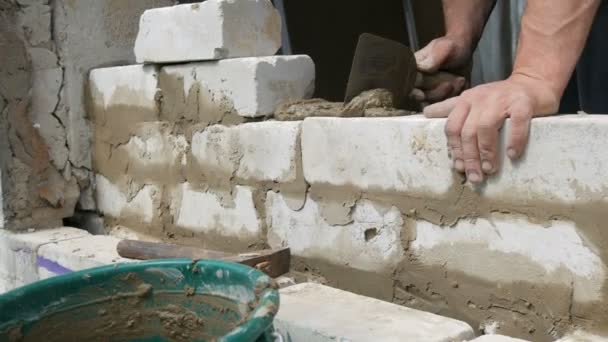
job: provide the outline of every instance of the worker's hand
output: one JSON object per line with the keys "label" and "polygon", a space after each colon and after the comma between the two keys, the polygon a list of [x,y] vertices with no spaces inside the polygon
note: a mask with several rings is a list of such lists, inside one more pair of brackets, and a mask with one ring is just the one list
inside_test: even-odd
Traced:
{"label": "worker's hand", "polygon": [[467,84],[466,79],[453,73],[443,72],[439,72],[439,70],[452,71],[462,69],[467,66],[470,61],[472,53],[471,48],[463,39],[459,39],[454,37],[444,36],[431,41],[428,45],[415,53],[418,69],[420,73],[417,79],[415,88],[411,96],[419,102],[437,102],[458,95],[466,88]]}
{"label": "worker's hand", "polygon": [[466,91],[457,97],[425,107],[424,114],[428,117],[448,117],[445,130],[453,166],[458,172],[465,172],[468,180],[473,183],[483,182],[484,174],[489,175],[495,173],[498,169],[498,147],[499,131],[503,125],[506,118],[511,118],[511,126],[506,149],[509,159],[517,159],[523,152],[528,139],[531,117],[550,114],[557,112],[559,98],[545,81],[519,74],[514,74],[507,80],[479,86]]}

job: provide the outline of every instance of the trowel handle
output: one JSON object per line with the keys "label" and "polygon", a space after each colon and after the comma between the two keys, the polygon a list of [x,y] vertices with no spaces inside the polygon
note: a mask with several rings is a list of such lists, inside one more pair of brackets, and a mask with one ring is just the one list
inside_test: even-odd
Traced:
{"label": "trowel handle", "polygon": [[130,240],[121,240],[117,246],[117,252],[122,257],[139,260],[149,260],[158,259],[179,258],[202,259],[222,259],[231,256],[231,254],[218,251],[207,250],[195,247],[177,245],[158,242],[153,242]]}
{"label": "trowel handle", "polygon": [[118,253],[121,257],[139,260],[164,259],[173,258],[186,258],[196,260],[209,259],[216,260],[220,260],[243,264],[256,268],[272,277],[277,277],[289,272],[291,254],[289,248],[267,249],[237,254],[211,250],[194,247],[177,245],[158,242],[151,242],[131,240],[123,240],[118,243],[117,248]]}

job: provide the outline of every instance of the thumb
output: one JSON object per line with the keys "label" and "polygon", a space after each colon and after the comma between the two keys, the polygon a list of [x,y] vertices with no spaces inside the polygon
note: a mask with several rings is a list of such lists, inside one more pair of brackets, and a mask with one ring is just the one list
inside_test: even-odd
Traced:
{"label": "thumb", "polygon": [[451,43],[440,38],[434,40],[422,49],[416,52],[415,56],[418,68],[421,71],[429,73],[434,73],[444,65],[451,53],[453,48]]}

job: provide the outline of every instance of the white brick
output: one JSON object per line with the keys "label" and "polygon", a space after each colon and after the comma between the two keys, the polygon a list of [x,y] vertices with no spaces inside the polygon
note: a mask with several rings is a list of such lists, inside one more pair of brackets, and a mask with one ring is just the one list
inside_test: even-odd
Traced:
{"label": "white brick", "polygon": [[446,142],[443,133],[443,122],[416,117],[404,119],[397,118],[351,119],[328,118],[310,119],[304,121],[302,135],[302,146],[304,173],[306,179],[310,184],[353,185],[362,189],[374,189],[386,191],[443,193],[451,186],[451,173],[449,161],[445,149]]}
{"label": "white brick", "polygon": [[253,201],[252,189],[244,186],[236,186],[232,194],[228,191],[224,192],[200,191],[194,188],[188,183],[184,183],[174,191],[171,203],[171,209],[176,225],[194,232],[215,233],[225,237],[250,238],[258,238],[262,229]]}
{"label": "white brick", "polygon": [[276,283],[279,287],[279,288],[283,288],[296,285],[295,279],[291,277],[285,276],[280,276],[275,279]]}
{"label": "white brick", "polygon": [[110,107],[120,105],[137,107],[157,111],[155,96],[157,92],[158,82],[157,78],[159,69],[155,66],[143,65],[130,65],[124,66],[96,69],[91,71],[89,77],[89,85],[92,89],[92,101],[95,106],[99,106],[106,109]]}
{"label": "white brick", "polygon": [[[176,133],[173,124],[166,122],[140,122],[130,125],[131,134],[126,135],[124,142],[114,147],[104,143],[97,141],[100,147],[94,157],[95,163],[95,171],[105,178],[97,192],[98,198],[107,197],[108,193],[123,198],[117,194],[112,194],[113,189],[125,193],[132,194],[135,187],[147,184],[157,184],[159,189],[162,185],[173,184],[183,179],[183,174],[186,169],[189,152],[189,144],[184,134]],[[130,194],[119,201],[104,202],[104,210],[113,215],[119,215],[120,208],[125,206],[124,201],[130,202]],[[113,182],[113,187],[107,187],[105,181]],[[147,190],[153,190],[153,186]],[[115,130],[106,130],[110,132]]]}
{"label": "white brick", "polygon": [[155,242],[162,242],[161,238],[151,235],[126,227],[120,225],[111,229],[108,233],[108,235],[122,240],[122,239],[142,241]]}
{"label": "white brick", "polygon": [[138,217],[144,223],[152,223],[155,218],[159,217],[159,203],[162,191],[158,186],[152,185],[144,185],[132,199],[129,199],[126,194],[126,190],[122,190],[112,183],[102,175],[96,175],[96,198],[99,211],[105,215],[116,218],[129,217]]}
{"label": "white brick", "polygon": [[40,247],[46,244],[89,236],[88,232],[74,228],[59,228],[55,229],[43,230],[30,233],[13,233],[6,231],[0,231],[0,282],[5,284],[0,286],[0,292],[6,291],[21,286],[31,283],[38,280],[38,257],[37,253]]}
{"label": "white brick", "polygon": [[474,342],[528,342],[530,341],[510,337],[502,335],[483,335],[471,341]]}
{"label": "white brick", "polygon": [[20,233],[0,232],[0,237],[2,235],[32,251],[36,251],[39,246],[49,243],[54,243],[67,240],[89,236],[91,235],[87,231],[80,229],[68,227],[63,227],[59,228],[39,230],[26,233]]}
{"label": "white brick", "polygon": [[289,341],[296,342],[317,341],[315,342],[344,341],[358,342],[377,341],[389,342],[394,341],[460,341],[472,339],[474,335],[472,328],[464,322],[362,296],[317,284],[305,283],[281,289],[281,304],[273,326]]}
{"label": "white brick", "polygon": [[257,117],[271,115],[281,103],[292,100],[297,100],[310,97],[314,90],[315,68],[313,61],[308,56],[302,55],[295,56],[279,56],[252,58],[241,58],[163,67],[162,72],[169,76],[183,79],[184,87],[184,93],[188,94],[191,88],[196,82],[200,87],[199,100],[201,107],[207,110],[233,111],[237,114],[244,117]]}
{"label": "white brick", "polygon": [[72,272],[119,262],[130,261],[119,256],[116,250],[116,246],[120,240],[110,236],[90,236],[48,244],[41,246],[38,252],[38,272],[41,279]]}
{"label": "white brick", "polygon": [[[162,173],[158,168],[165,168],[165,171],[176,170],[187,164],[186,155],[189,145],[184,135],[172,133],[170,125],[164,122],[145,122],[137,125],[136,132],[124,146],[128,159],[136,163],[143,168],[153,168]],[[138,170],[142,172],[146,170]]]}
{"label": "white brick", "polygon": [[135,44],[135,54],[138,63],[149,62],[175,62],[275,55],[280,46],[281,20],[278,13],[269,0],[209,0],[202,3],[182,5],[148,10],[141,16],[139,32]]}
{"label": "white brick", "polygon": [[557,342],[608,342],[608,337],[595,335],[585,331],[578,330],[556,341]]}
{"label": "white brick", "polygon": [[[442,196],[453,184],[444,131],[445,120],[431,120],[418,116],[403,118],[368,119],[314,118],[308,119],[303,123],[302,143],[304,176],[309,183],[323,185],[350,185],[365,190],[378,190],[436,197]],[[515,201],[541,199],[545,201],[585,202],[605,198],[608,178],[603,176],[608,166],[608,155],[601,144],[596,144],[608,134],[608,118],[600,115],[590,116],[562,116],[534,119],[531,126],[531,134],[526,154],[520,161],[513,163],[502,154],[502,172],[490,179],[481,191],[485,197]],[[508,121],[503,131],[509,131],[510,125]]]}
{"label": "white brick", "polygon": [[531,135],[526,153],[520,162],[512,163],[505,157],[502,170],[498,177],[490,180],[484,194],[490,197],[533,198],[546,200],[559,200],[569,202],[580,202],[605,198],[608,181],[604,174],[608,166],[608,155],[598,142],[608,134],[608,118],[603,115],[578,116],[577,115],[535,119],[531,127]]}
{"label": "white brick", "polygon": [[205,167],[210,167],[214,173],[220,172],[230,176],[235,175],[240,178],[249,180],[283,182],[281,183],[291,182],[296,180],[299,138],[301,123],[297,122],[270,122],[252,123],[229,127],[218,125],[209,127],[202,131],[194,134],[192,140],[192,154],[204,173]]}
{"label": "white brick", "polygon": [[493,282],[512,283],[518,282],[551,283],[560,283],[569,287],[574,285],[574,300],[582,302],[600,300],[602,296],[602,289],[606,274],[606,267],[598,255],[591,250],[582,239],[573,223],[565,221],[553,221],[550,227],[531,223],[525,219],[510,215],[496,215],[489,219],[461,220],[453,227],[441,227],[425,221],[416,222],[416,240],[411,243],[410,248],[419,262],[429,265],[442,265],[451,270],[457,270],[469,275]]}
{"label": "white brick", "polygon": [[[289,246],[293,255],[309,258],[325,260],[337,264],[362,270],[376,272],[392,272],[396,266],[403,258],[403,247],[401,243],[401,230],[403,223],[399,210],[394,207],[390,208],[384,208],[367,200],[359,200],[353,211],[353,223],[341,226],[331,226],[322,216],[318,205],[309,195],[303,208],[297,212],[290,209],[283,195],[268,191],[266,203],[266,211],[268,227],[268,242],[273,248],[285,246]],[[370,240],[366,242],[366,234],[367,230],[374,230]]]}

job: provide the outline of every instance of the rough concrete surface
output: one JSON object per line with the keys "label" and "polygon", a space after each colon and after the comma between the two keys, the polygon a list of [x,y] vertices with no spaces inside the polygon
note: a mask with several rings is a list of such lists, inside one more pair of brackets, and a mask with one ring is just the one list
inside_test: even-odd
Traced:
{"label": "rough concrete surface", "polygon": [[38,274],[41,280],[54,276],[119,262],[130,261],[119,256],[116,250],[116,246],[120,240],[111,236],[83,236],[83,237],[61,241],[54,243],[42,245],[39,249],[37,254],[38,262]]}
{"label": "rough concrete surface", "polygon": [[37,254],[40,247],[46,244],[56,243],[67,240],[87,236],[87,232],[73,228],[56,228],[58,229],[45,230],[23,233],[14,233],[7,231],[0,231],[0,294],[4,292],[33,282],[39,280]]}
{"label": "rough concrete surface", "polygon": [[[3,204],[3,227],[11,229],[58,226],[63,218],[72,216],[78,200],[82,209],[93,210],[90,147],[91,133],[84,105],[84,89],[86,74],[92,68],[100,65],[122,63],[134,60],[132,48],[137,30],[137,19],[144,9],[173,3],[173,1],[158,1],[136,0],[128,3],[114,0],[52,1],[21,1],[5,0],[0,3],[0,48],[3,52],[0,57],[0,113],[0,167],[2,175]],[[46,151],[46,156],[35,158],[35,164],[28,156],[33,150]]]}
{"label": "rough concrete surface", "polygon": [[313,341],[408,341],[461,341],[473,338],[474,334],[472,328],[463,322],[357,295],[318,284],[305,283],[281,289],[281,305],[275,321],[275,328],[290,341],[296,342]]}

